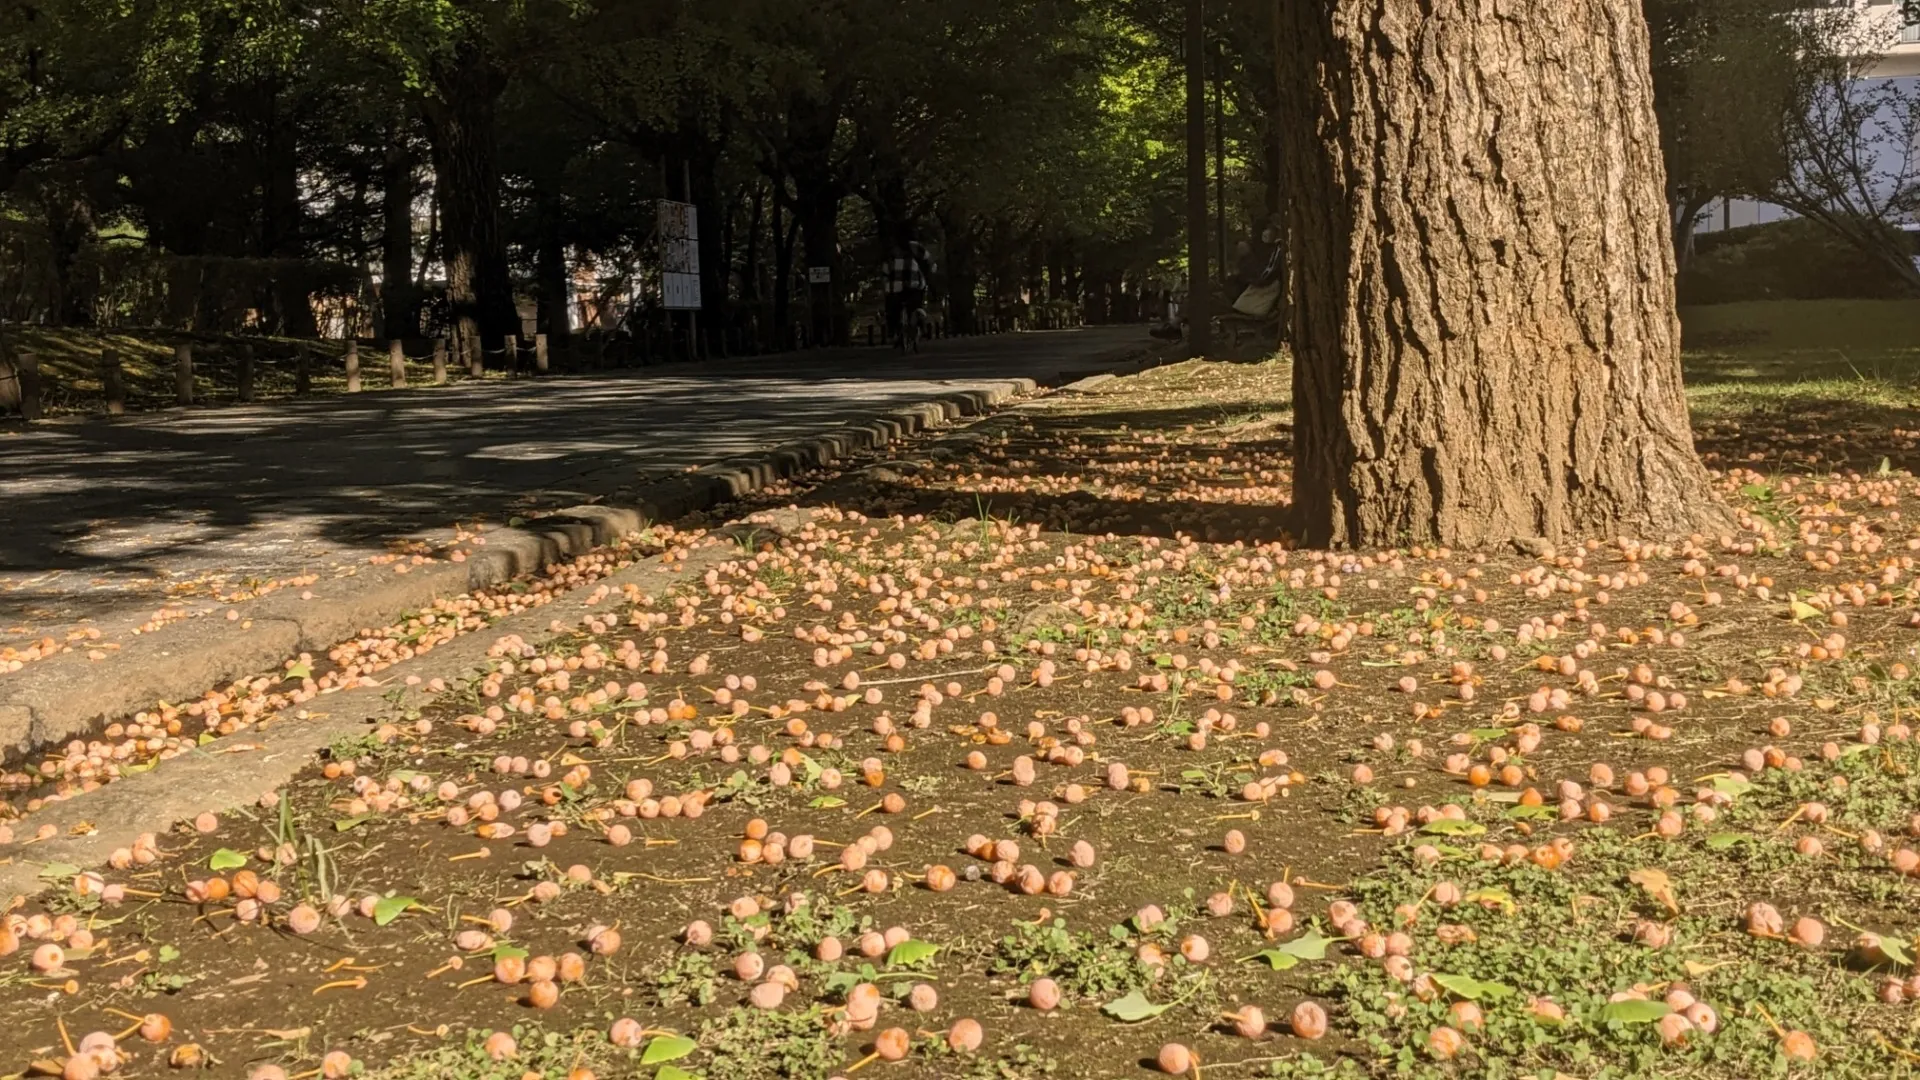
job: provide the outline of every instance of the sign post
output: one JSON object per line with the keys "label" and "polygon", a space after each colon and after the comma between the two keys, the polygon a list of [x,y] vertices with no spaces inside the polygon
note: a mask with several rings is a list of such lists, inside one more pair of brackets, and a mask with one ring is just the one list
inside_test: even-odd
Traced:
{"label": "sign post", "polygon": [[684,310],[689,313],[688,358],[695,359],[697,335],[697,312],[701,306],[698,218],[696,205],[690,203],[660,200],[658,204],[658,234],[661,252],[663,307],[669,311]]}

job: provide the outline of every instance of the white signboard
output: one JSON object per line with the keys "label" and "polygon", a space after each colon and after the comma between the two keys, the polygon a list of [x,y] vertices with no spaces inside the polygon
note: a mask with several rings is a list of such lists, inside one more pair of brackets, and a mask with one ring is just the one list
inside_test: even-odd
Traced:
{"label": "white signboard", "polygon": [[831,282],[831,268],[824,266],[809,267],[808,276],[809,282],[813,284],[827,284]]}
{"label": "white signboard", "polygon": [[699,309],[701,305],[697,210],[693,204],[661,200],[658,204],[658,234],[661,247],[664,307],[668,309]]}

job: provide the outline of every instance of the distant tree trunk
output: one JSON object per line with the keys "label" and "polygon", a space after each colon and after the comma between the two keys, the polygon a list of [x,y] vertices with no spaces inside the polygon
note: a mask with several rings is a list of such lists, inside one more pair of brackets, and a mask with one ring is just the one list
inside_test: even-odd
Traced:
{"label": "distant tree trunk", "polygon": [[1673,223],[1673,243],[1677,271],[1684,271],[1694,253],[1694,240],[1698,218],[1702,210],[1714,200],[1711,196],[1688,195],[1680,202]]}
{"label": "distant tree trunk", "polygon": [[466,41],[432,71],[433,85],[424,110],[430,134],[440,216],[442,259],[446,270],[450,331],[462,349],[501,347],[505,336],[520,330],[508,269],[500,218],[500,186],[496,146],[496,103],[505,85],[504,75],[479,42]]}
{"label": "distant tree trunk", "polygon": [[[304,210],[299,191],[299,152],[291,119],[275,116],[268,135],[264,235],[264,254],[277,259],[296,260],[306,257]],[[311,304],[311,284],[306,273],[289,267],[276,274],[274,289],[277,329],[285,336],[307,338],[318,336],[317,322]]]}
{"label": "distant tree trunk", "polygon": [[413,286],[413,202],[416,188],[413,151],[406,141],[403,122],[397,118],[389,123],[382,175],[383,202],[382,282],[381,287],[382,335],[391,338],[411,337],[418,333],[417,306]]}
{"label": "distant tree trunk", "polygon": [[772,321],[770,345],[775,351],[789,349],[792,344],[790,325],[791,313],[791,289],[798,220],[783,224],[783,208],[786,202],[783,191],[784,179],[777,179],[771,221],[775,255],[772,306]]}
{"label": "distant tree trunk", "polygon": [[96,229],[93,209],[86,197],[64,184],[52,184],[44,196],[54,282],[57,295],[48,313],[53,325],[78,327],[91,325],[94,320],[89,293],[81,288],[78,279],[79,259],[86,245],[93,241]]}
{"label": "distant tree trunk", "polygon": [[546,334],[550,350],[563,351],[570,347],[571,319],[569,299],[569,277],[566,246],[556,222],[549,220],[542,233],[538,251],[538,312],[536,324],[540,333]]}
{"label": "distant tree trunk", "polygon": [[829,280],[823,283],[809,281],[811,319],[809,345],[844,344],[845,319],[841,318],[840,305],[843,286],[838,233],[840,206],[845,190],[834,165],[833,152],[840,119],[839,105],[797,95],[789,105],[789,123],[795,134],[783,165],[794,181],[795,211],[803,236],[806,267],[827,267]]}
{"label": "distant tree trunk", "polygon": [[740,274],[739,295],[743,303],[757,304],[760,299],[760,235],[764,227],[765,199],[764,187],[755,182]]}
{"label": "distant tree trunk", "polygon": [[1292,47],[1282,54],[1287,183],[1296,250],[1295,505],[1305,543],[1382,547],[1420,540],[1467,546],[1524,538],[1677,534],[1718,527],[1725,520],[1694,450],[1681,383],[1670,227],[1648,70],[1648,37],[1639,5],[1602,0],[1490,8],[1463,0],[1334,0],[1282,5]]}
{"label": "distant tree trunk", "polygon": [[966,225],[953,214],[943,213],[941,219],[945,264],[941,271],[942,283],[946,296],[950,328],[959,333],[974,333],[977,327],[976,293],[978,286],[978,272],[972,236]]}
{"label": "distant tree trunk", "polygon": [[725,215],[717,176],[718,154],[712,145],[695,137],[690,162],[691,191],[687,198],[696,205],[701,225],[697,242],[701,282],[701,308],[698,321],[701,335],[706,339],[704,353],[708,355],[725,355],[724,332],[729,318],[727,257],[723,242],[722,220]]}

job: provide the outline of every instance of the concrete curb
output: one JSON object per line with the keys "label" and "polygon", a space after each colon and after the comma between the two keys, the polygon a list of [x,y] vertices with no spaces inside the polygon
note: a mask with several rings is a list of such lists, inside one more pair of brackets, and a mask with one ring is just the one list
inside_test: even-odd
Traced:
{"label": "concrete curb", "polygon": [[[1033,378],[1002,379],[883,413],[850,419],[843,428],[720,462],[640,489],[626,506],[586,505],[564,509],[525,526],[487,531],[484,545],[462,546],[466,561],[380,567],[310,587],[311,600],[279,592],[232,607],[238,618],[194,620],[132,639],[106,661],[91,661],[82,653],[63,653],[0,679],[0,759],[73,738],[160,701],[184,701],[243,677],[270,671],[301,650],[321,652],[365,627],[385,625],[398,615],[446,598],[513,579],[641,530],[648,522],[673,520],[733,499],[771,483],[913,435],[937,424],[981,415],[1040,386]],[[1053,386],[1093,374],[1143,370],[1159,360],[1152,347],[1141,347],[1086,362],[1045,380]],[[441,546],[445,537],[421,533],[415,537]]]}
{"label": "concrete curb", "polygon": [[[379,684],[326,693],[314,699],[304,710],[171,758],[150,771],[126,777],[88,793],[54,803],[13,824],[17,842],[0,847],[0,909],[8,897],[34,895],[49,888],[68,888],[69,881],[50,867],[91,867],[104,863],[115,848],[130,846],[141,832],[160,834],[204,811],[220,812],[256,805],[263,795],[280,789],[337,739],[368,734],[371,726],[401,710],[432,700],[424,684],[436,676],[455,682],[466,673],[485,669],[492,644],[509,633],[540,642],[551,636],[556,623],[574,627],[598,609],[594,590],[577,590],[545,605],[506,618],[484,631],[463,635],[431,651],[381,671]],[[651,592],[700,576],[710,566],[739,556],[730,545],[697,548],[685,563],[664,564],[657,559],[644,560],[600,580],[616,592],[629,583]],[[56,831],[49,840],[25,848],[20,843],[48,824]],[[802,524],[804,514],[777,517],[776,529],[783,532]],[[407,687],[408,676],[418,675],[421,685]]]}

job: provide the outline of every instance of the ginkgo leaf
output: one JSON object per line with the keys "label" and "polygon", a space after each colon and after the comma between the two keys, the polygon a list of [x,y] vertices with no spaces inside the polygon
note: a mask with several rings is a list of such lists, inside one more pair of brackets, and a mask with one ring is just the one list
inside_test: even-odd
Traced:
{"label": "ginkgo leaf", "polygon": [[1428,834],[1452,836],[1477,836],[1486,833],[1486,827],[1478,823],[1451,818],[1439,818],[1423,826],[1421,831]]}
{"label": "ginkgo leaf", "polygon": [[1243,962],[1263,961],[1269,964],[1272,970],[1281,971],[1288,970],[1296,966],[1300,961],[1298,957],[1270,948],[1259,952],[1245,958]]}
{"label": "ginkgo leaf", "polygon": [[1664,871],[1654,868],[1640,868],[1629,873],[1629,880],[1643,889],[1654,899],[1677,915],[1681,910],[1673,891],[1670,879]]}
{"label": "ginkgo leaf", "polygon": [[1433,974],[1429,977],[1437,985],[1457,996],[1476,1001],[1503,998],[1513,995],[1516,991],[1511,987],[1496,982],[1482,981],[1465,976],[1442,974]]}
{"label": "ginkgo leaf", "polygon": [[1302,960],[1323,960],[1328,946],[1337,940],[1323,935],[1317,927],[1311,927],[1299,937],[1275,947],[1280,951]]}
{"label": "ginkgo leaf", "polygon": [[222,848],[215,851],[209,859],[209,868],[214,871],[222,871],[236,869],[246,866],[248,861],[244,854],[228,848]]}
{"label": "ginkgo leaf", "polygon": [[1139,991],[1134,991],[1103,1006],[1102,1011],[1118,1020],[1128,1023],[1133,1023],[1157,1017],[1169,1008],[1170,1004],[1155,1004],[1150,1001]]}
{"label": "ginkgo leaf", "polygon": [[1506,915],[1513,915],[1517,909],[1516,902],[1506,890],[1494,886],[1472,890],[1463,897],[1463,902],[1499,906]]}
{"label": "ginkgo leaf", "polygon": [[1601,1014],[1604,1021],[1639,1024],[1657,1021],[1671,1012],[1671,1008],[1663,1001],[1643,999],[1625,999],[1605,1005]]}
{"label": "ginkgo leaf", "polygon": [[677,1066],[668,1064],[663,1066],[656,1072],[654,1080],[700,1080],[700,1077]]}
{"label": "ginkgo leaf", "polygon": [[1298,938],[1275,947],[1263,950],[1245,958],[1243,962],[1264,961],[1274,970],[1288,970],[1303,961],[1314,961],[1324,959],[1327,947],[1336,940],[1323,935],[1317,927],[1311,927]]}
{"label": "ginkgo leaf", "polygon": [[662,1035],[651,1039],[642,1053],[641,1064],[649,1065],[672,1061],[686,1057],[695,1051],[698,1045],[693,1039],[675,1035]]}
{"label": "ginkgo leaf", "polygon": [[418,901],[408,896],[383,897],[375,903],[373,916],[376,926],[385,926],[391,923],[402,914],[419,905]]}
{"label": "ginkgo leaf", "polygon": [[887,964],[895,967],[916,965],[930,959],[939,951],[940,946],[933,943],[909,939],[894,946],[888,955]]}

